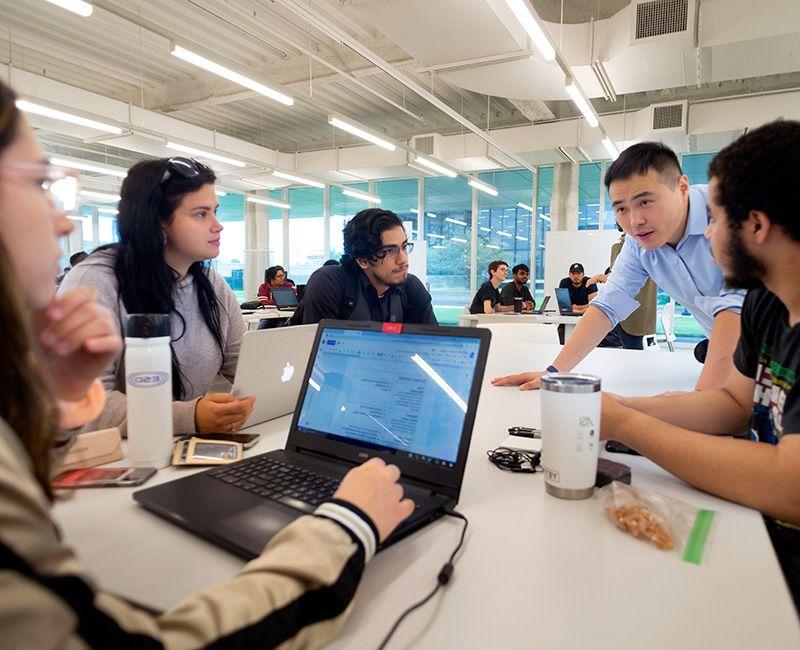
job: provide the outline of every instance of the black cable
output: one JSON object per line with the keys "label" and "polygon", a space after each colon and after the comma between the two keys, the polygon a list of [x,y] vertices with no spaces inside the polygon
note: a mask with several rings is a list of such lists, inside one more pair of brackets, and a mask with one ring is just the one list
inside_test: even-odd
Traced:
{"label": "black cable", "polygon": [[463,544],[468,524],[467,518],[463,515],[455,511],[445,510],[446,515],[463,520],[464,522],[459,541],[457,545],[451,554],[447,563],[442,566],[437,576],[437,584],[429,594],[422,599],[405,610],[398,618],[388,633],[379,646],[377,650],[384,650],[393,635],[405,618],[417,609],[425,605],[443,587],[449,583],[454,571],[454,560]]}
{"label": "black cable", "polygon": [[541,453],[538,451],[526,451],[514,449],[506,447],[500,447],[487,451],[488,459],[498,468],[518,473],[536,473],[540,467]]}

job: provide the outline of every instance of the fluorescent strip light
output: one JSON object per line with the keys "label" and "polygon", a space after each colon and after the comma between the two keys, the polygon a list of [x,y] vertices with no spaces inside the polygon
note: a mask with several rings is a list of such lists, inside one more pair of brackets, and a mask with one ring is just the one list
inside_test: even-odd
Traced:
{"label": "fluorescent strip light", "polygon": [[455,224],[463,226],[467,226],[466,222],[455,219],[448,217],[444,219],[444,221]]}
{"label": "fluorescent strip light", "polygon": [[271,199],[251,196],[246,198],[247,203],[248,202],[280,208],[285,209],[290,209],[291,205],[288,203]]}
{"label": "fluorescent strip light", "polygon": [[224,156],[218,154],[212,153],[192,147],[172,142],[167,142],[165,146],[167,148],[190,154],[242,168],[248,166],[244,162]]}
{"label": "fluorescent strip light", "polygon": [[320,392],[321,388],[321,387],[317,382],[313,380],[310,376],[308,382],[311,387],[318,392]]}
{"label": "fluorescent strip light", "polygon": [[583,115],[590,127],[595,128],[598,126],[599,122],[597,115],[589,102],[584,96],[571,77],[568,77],[565,84],[565,88],[570,97]]}
{"label": "fluorescent strip light", "polygon": [[497,231],[497,233],[499,236],[511,238],[513,235],[509,233],[502,231]]}
{"label": "fluorescent strip light", "polygon": [[90,128],[110,133],[119,135],[123,133],[123,129],[121,128],[54,109],[24,100],[18,99],[16,103],[17,108],[22,111]]}
{"label": "fluorescent strip light", "polygon": [[219,197],[222,197],[227,196],[228,193],[224,191],[216,190],[215,191],[215,195]]}
{"label": "fluorescent strip light", "polygon": [[530,212],[533,213],[534,209],[530,206],[520,202],[519,203],[518,201],[517,206]]}
{"label": "fluorescent strip light", "polygon": [[480,227],[480,230],[486,232],[491,232],[491,228],[485,227]]}
{"label": "fluorescent strip light", "polygon": [[366,201],[366,202],[378,204],[381,203],[381,199],[378,196],[368,193],[347,188],[342,190],[343,194],[350,197]]}
{"label": "fluorescent strip light", "polygon": [[619,151],[613,141],[607,136],[602,139],[602,143],[606,150],[609,154],[614,161],[619,155]]}
{"label": "fluorescent strip light", "polygon": [[536,18],[531,12],[524,0],[506,0],[506,3],[512,11],[535,45],[546,61],[553,61],[556,56],[555,51],[543,29]]}
{"label": "fluorescent strip light", "polygon": [[522,241],[528,241],[528,238],[521,236],[516,236],[516,239]]}
{"label": "fluorescent strip light", "polygon": [[124,178],[128,175],[126,171],[121,171],[77,161],[72,161],[54,158],[49,160],[51,164],[61,167],[69,168],[98,173],[115,176],[120,178]]}
{"label": "fluorescent strip light", "polygon": [[501,246],[493,244],[487,244],[486,247],[489,248],[499,250],[501,249]]}
{"label": "fluorescent strip light", "polygon": [[276,177],[291,181],[318,188],[324,188],[326,184],[314,180],[280,171],[273,171],[272,175]]}
{"label": "fluorescent strip light", "polygon": [[443,245],[432,245],[431,248],[434,249],[442,249],[446,247]]}
{"label": "fluorescent strip light", "polygon": [[394,144],[369,132],[358,126],[340,119],[334,116],[330,116],[328,122],[333,126],[345,131],[379,146],[393,152],[396,148]]}
{"label": "fluorescent strip light", "polygon": [[489,184],[472,177],[469,177],[468,184],[473,187],[492,196],[498,196],[498,190],[493,186]]}
{"label": "fluorescent strip light", "polygon": [[293,98],[275,89],[247,77],[201,56],[181,46],[175,45],[171,52],[174,56],[256,92],[287,106],[292,106],[294,102]]}
{"label": "fluorescent strip light", "polygon": [[93,6],[90,4],[81,0],[46,0],[46,1],[83,17],[87,17],[91,15],[93,11]]}
{"label": "fluorescent strip light", "polygon": [[416,163],[412,161],[405,164],[409,167],[419,172],[428,176],[433,176],[435,175],[433,171],[416,164]]}
{"label": "fluorescent strip light", "polygon": [[80,195],[87,198],[91,198],[111,202],[115,202],[119,201],[121,197],[119,195],[115,195],[85,190],[81,190]]}
{"label": "fluorescent strip light", "polygon": [[467,243],[467,240],[462,238],[456,237],[451,237],[451,241],[462,243]]}
{"label": "fluorescent strip light", "polygon": [[439,216],[432,212],[427,212],[426,215],[427,217],[434,218],[439,218],[437,217]]}
{"label": "fluorescent strip light", "polygon": [[428,233],[428,237],[430,237],[438,239],[443,239],[447,238],[443,235]]}
{"label": "fluorescent strip light", "polygon": [[118,214],[118,210],[112,208],[104,207],[98,207],[97,209],[98,213],[108,214],[112,215],[116,215]]}
{"label": "fluorescent strip light", "polygon": [[453,178],[457,176],[456,172],[435,161],[417,155],[414,160],[421,165],[448,177]]}
{"label": "fluorescent strip light", "polygon": [[542,214],[537,216],[544,221],[549,222],[547,223],[551,222],[551,218],[547,216]]}
{"label": "fluorescent strip light", "polygon": [[414,354],[410,358],[457,404],[462,411],[467,412],[467,406],[465,402],[443,378],[418,354]]}
{"label": "fluorescent strip light", "polygon": [[417,214],[419,214],[419,210],[415,208],[411,208],[409,211],[412,213]]}

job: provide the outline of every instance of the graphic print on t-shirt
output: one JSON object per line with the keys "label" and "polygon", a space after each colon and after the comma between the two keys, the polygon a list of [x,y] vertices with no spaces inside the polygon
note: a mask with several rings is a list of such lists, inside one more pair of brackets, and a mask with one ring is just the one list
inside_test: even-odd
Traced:
{"label": "graphic print on t-shirt", "polygon": [[783,434],[782,420],[784,407],[787,396],[795,382],[796,376],[794,369],[785,367],[773,361],[773,347],[764,342],[760,353],[753,397],[754,405],[750,423],[750,438],[757,441],[766,442],[770,444],[777,444]]}

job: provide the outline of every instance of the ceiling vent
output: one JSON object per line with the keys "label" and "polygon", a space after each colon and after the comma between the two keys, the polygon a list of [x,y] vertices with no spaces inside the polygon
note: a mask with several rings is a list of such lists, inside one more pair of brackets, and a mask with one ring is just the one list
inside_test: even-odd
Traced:
{"label": "ceiling vent", "polygon": [[411,137],[411,147],[416,150],[419,154],[440,158],[442,154],[443,144],[443,137],[439,134],[427,134]]}
{"label": "ceiling vent", "polygon": [[651,125],[652,131],[657,133],[674,132],[687,132],[687,113],[688,105],[686,101],[651,105]]}
{"label": "ceiling vent", "polygon": [[635,0],[632,15],[633,24],[632,29],[632,43],[648,42],[674,38],[678,36],[682,38],[693,35],[694,31],[696,0]]}

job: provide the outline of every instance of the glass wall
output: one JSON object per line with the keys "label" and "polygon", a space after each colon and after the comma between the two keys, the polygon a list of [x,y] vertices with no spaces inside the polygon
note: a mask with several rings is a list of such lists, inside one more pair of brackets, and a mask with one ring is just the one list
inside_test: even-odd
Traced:
{"label": "glass wall", "polygon": [[297,284],[305,284],[313,271],[320,267],[324,261],[323,189],[310,187],[290,188],[288,194],[288,200],[291,205],[289,213],[289,262],[288,277]]}
{"label": "glass wall", "polygon": [[[268,263],[269,266],[278,265],[284,265],[283,216],[283,209],[271,206],[268,206],[268,213],[269,229],[268,236],[269,240]],[[275,200],[282,200],[282,190],[270,190],[268,193],[269,198]],[[260,279],[259,284],[264,281]]]}
{"label": "glass wall", "polygon": [[424,179],[425,240],[427,247],[427,282],[438,320],[443,323],[457,322],[458,314],[471,302],[470,287],[470,252],[472,189],[463,176],[455,178],[429,177]]}
{"label": "glass wall", "polygon": [[712,153],[686,154],[681,157],[681,164],[684,174],[688,176],[690,184],[708,184],[708,167],[712,159],[715,157],[716,153]]}
{"label": "glass wall", "polygon": [[[330,186],[330,257],[337,259],[343,254],[343,231],[345,224],[357,213],[373,205],[365,201],[345,195],[342,188],[337,186]],[[361,191],[368,192],[369,184],[364,182],[346,184],[346,187]]]}
{"label": "glass wall", "polygon": [[375,191],[382,201],[379,207],[395,212],[405,224],[409,240],[416,241],[418,237],[417,227],[418,179],[414,178],[377,181]]}
{"label": "glass wall", "polygon": [[579,173],[578,196],[578,230],[599,230],[600,214],[600,195],[602,180],[602,162],[580,163]]}
{"label": "glass wall", "polygon": [[537,172],[537,188],[536,221],[535,225],[536,235],[536,248],[532,281],[533,285],[532,292],[537,303],[541,301],[544,291],[544,275],[546,244],[546,234],[550,229],[550,216],[554,167],[538,167]]}
{"label": "glass wall", "polygon": [[218,198],[219,202],[217,217],[223,226],[223,230],[220,237],[220,253],[213,263],[215,270],[223,277],[240,300],[243,300],[244,282],[244,264],[246,243],[245,236],[244,214],[245,210],[245,197],[237,194],[229,194]]}
{"label": "glass wall", "polygon": [[[478,265],[474,272],[477,287],[488,279],[487,267],[491,261],[500,259],[508,263],[510,270],[515,264],[524,263],[530,267],[530,256],[532,215],[530,209],[533,198],[533,174],[528,169],[482,173],[479,178],[493,185],[500,191],[498,197],[493,197],[483,192],[478,192]],[[520,207],[520,203],[529,207]]]}

